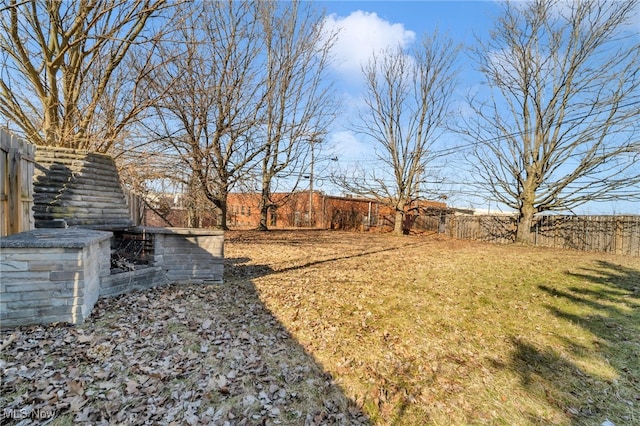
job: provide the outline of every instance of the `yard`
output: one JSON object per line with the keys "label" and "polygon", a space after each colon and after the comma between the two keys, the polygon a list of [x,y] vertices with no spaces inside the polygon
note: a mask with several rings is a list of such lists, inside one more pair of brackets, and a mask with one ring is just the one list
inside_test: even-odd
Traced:
{"label": "yard", "polygon": [[430,425],[489,424],[522,425],[534,424],[599,425],[608,419],[616,425],[640,424],[640,258],[458,241],[431,235],[400,237],[387,235],[316,231],[279,231],[266,233],[232,231],[227,233],[225,285],[215,286],[176,285],[100,301],[89,320],[80,327],[26,327],[2,332],[0,407],[4,410],[2,424],[37,421],[53,424],[91,423],[218,424],[364,424]]}

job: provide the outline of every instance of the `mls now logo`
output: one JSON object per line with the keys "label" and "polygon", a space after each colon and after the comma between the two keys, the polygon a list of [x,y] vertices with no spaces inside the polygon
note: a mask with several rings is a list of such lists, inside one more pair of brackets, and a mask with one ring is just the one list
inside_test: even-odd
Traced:
{"label": "mls now logo", "polygon": [[51,418],[55,416],[55,410],[36,409],[24,408],[21,409],[5,408],[2,413],[2,419],[9,419],[18,420],[27,418],[38,419],[46,419]]}

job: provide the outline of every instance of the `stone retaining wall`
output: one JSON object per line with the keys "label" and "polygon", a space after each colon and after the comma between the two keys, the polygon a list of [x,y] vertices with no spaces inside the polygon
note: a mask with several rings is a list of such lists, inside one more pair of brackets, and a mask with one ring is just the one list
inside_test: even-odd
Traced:
{"label": "stone retaining wall", "polygon": [[166,284],[170,282],[164,273],[163,269],[159,266],[149,267],[128,272],[115,274],[103,277],[100,283],[100,297],[111,297],[127,293],[138,290],[142,290]]}
{"label": "stone retaining wall", "polygon": [[154,265],[161,265],[169,281],[210,283],[222,283],[224,270],[223,259],[224,232],[204,229],[180,228],[158,228],[140,227],[147,232],[153,234],[154,246]]}
{"label": "stone retaining wall", "polygon": [[[57,322],[82,323],[89,315],[97,299],[173,282],[223,283],[223,256],[224,232],[203,229],[141,228],[133,227],[115,163],[110,156],[84,151],[53,147],[37,147],[34,181],[34,208],[35,230],[0,239],[0,327],[7,328],[22,325]],[[133,270],[111,275],[111,251],[117,252],[117,243],[111,232],[149,234],[153,242],[151,265],[134,265]]]}
{"label": "stone retaining wall", "polygon": [[90,227],[94,225],[129,226],[133,225],[124,193],[121,187],[118,171],[113,158],[104,154],[64,148],[39,146],[36,152],[36,168],[34,178],[34,219],[36,228],[75,226]]}
{"label": "stone retaining wall", "polygon": [[7,328],[23,325],[58,322],[81,323],[89,316],[98,297],[107,297],[174,282],[222,283],[224,270],[223,257],[224,232],[198,229],[152,228],[131,228],[128,232],[146,233],[153,241],[153,251],[151,265],[136,270],[110,275],[111,263],[111,232],[77,228],[34,230],[0,239],[0,327]]}
{"label": "stone retaining wall", "polygon": [[100,295],[100,282],[102,278],[109,275],[110,265],[110,241],[111,233],[96,231],[72,229],[59,230],[55,229],[37,229],[31,231],[13,235],[2,239],[0,257],[0,320],[2,328],[26,324],[55,322],[62,321],[75,324],[82,323],[89,314]]}

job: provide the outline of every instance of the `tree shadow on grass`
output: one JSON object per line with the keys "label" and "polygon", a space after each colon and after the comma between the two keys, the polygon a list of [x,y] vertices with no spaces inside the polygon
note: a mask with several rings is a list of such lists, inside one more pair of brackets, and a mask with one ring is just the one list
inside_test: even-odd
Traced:
{"label": "tree shadow on grass", "polygon": [[[365,395],[361,395],[358,399],[357,408],[372,416],[373,423],[380,421],[387,421],[391,424],[407,424],[405,416],[415,403],[413,394],[419,395],[421,388],[416,384],[423,381],[422,373],[418,372],[418,360],[414,357],[397,355],[397,361],[391,370],[382,372],[372,368],[368,373],[370,388]],[[271,265],[263,264],[251,264],[252,259],[248,257],[231,257],[225,259],[225,272],[227,276],[226,283],[241,282],[247,281],[270,275],[284,274],[288,272],[301,270],[348,259],[361,259],[374,254],[403,250],[418,245],[418,243],[409,243],[400,247],[374,248],[369,247],[365,249],[348,252],[338,251],[321,255],[316,258],[300,259],[294,264]],[[428,421],[426,412],[423,421]],[[412,390],[408,396],[407,389]],[[365,416],[362,412],[358,416]]]}
{"label": "tree shadow on grass", "polygon": [[[617,425],[640,424],[640,271],[601,260],[590,268],[585,268],[578,273],[566,272],[570,276],[584,283],[561,289],[540,284],[539,289],[555,298],[559,298],[561,303],[546,305],[547,309],[557,317],[588,331],[594,337],[590,343],[579,342],[567,336],[560,336],[561,346],[570,353],[571,359],[552,348],[540,348],[518,339],[513,340],[515,349],[512,356],[512,367],[521,377],[523,386],[535,398],[544,401],[545,405],[561,410],[564,414],[560,422],[578,425],[595,424],[599,425],[607,419]],[[532,423],[539,424],[549,420],[531,414],[530,419]],[[584,360],[580,365],[572,359]]]}

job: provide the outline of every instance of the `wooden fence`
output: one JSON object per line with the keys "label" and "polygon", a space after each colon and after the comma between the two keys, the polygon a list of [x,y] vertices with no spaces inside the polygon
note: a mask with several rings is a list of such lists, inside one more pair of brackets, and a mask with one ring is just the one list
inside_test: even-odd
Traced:
{"label": "wooden fence", "polygon": [[515,217],[507,216],[477,215],[472,216],[460,215],[449,215],[446,220],[446,233],[455,238],[461,239],[474,240],[503,243],[509,243],[514,241],[516,225],[515,225]]}
{"label": "wooden fence", "polygon": [[574,249],[585,251],[591,251],[606,252],[636,256],[640,256],[640,216],[566,216],[562,217],[552,216],[543,217],[535,226],[531,237],[536,245]]}
{"label": "wooden fence", "polygon": [[123,191],[125,196],[130,218],[135,226],[140,225],[143,223],[145,212],[145,205],[143,196],[130,190],[123,186]]}
{"label": "wooden fence", "polygon": [[[531,243],[538,246],[571,249],[593,252],[604,252],[634,256],[640,256],[640,214],[629,216],[541,216],[531,228],[530,239]],[[448,216],[446,229],[449,235],[456,238],[478,240],[502,243],[506,243],[514,241],[516,227],[515,216],[484,216]]]}
{"label": "wooden fence", "polygon": [[0,237],[30,230],[34,228],[34,218],[32,210],[33,204],[33,179],[35,164],[35,154],[36,146],[19,139],[4,130],[0,129]]}

